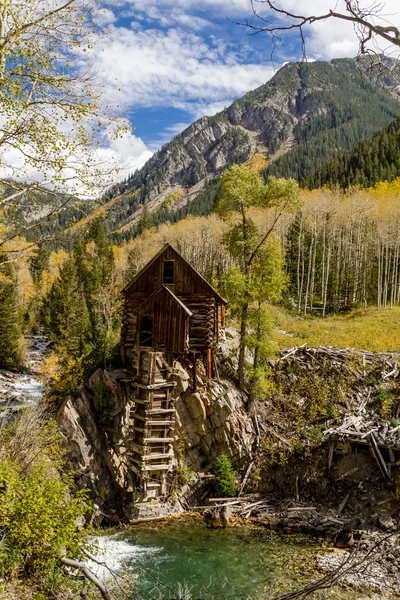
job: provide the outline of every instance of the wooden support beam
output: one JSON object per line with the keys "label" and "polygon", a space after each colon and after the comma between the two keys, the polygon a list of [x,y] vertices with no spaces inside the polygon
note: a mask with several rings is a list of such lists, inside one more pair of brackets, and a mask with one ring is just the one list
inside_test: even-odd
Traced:
{"label": "wooden support beam", "polygon": [[192,358],[193,364],[192,370],[193,384],[193,392],[196,393],[197,391],[197,378],[196,359],[196,354],[193,350],[192,356],[193,354],[193,360]]}
{"label": "wooden support beam", "polygon": [[136,382],[134,382],[134,386],[143,389],[150,390],[154,390],[162,388],[171,388],[176,386],[177,384],[176,382],[172,382],[162,381],[163,382],[148,384],[150,385],[146,385]]}
{"label": "wooden support beam", "polygon": [[373,432],[371,432],[368,437],[369,446],[374,457],[377,462],[382,474],[387,481],[392,481],[392,478],[389,472],[385,461],[380,451]]}
{"label": "wooden support beam", "polygon": [[212,379],[212,374],[213,376],[212,369],[212,350],[211,348],[207,348],[207,377],[208,379]]}
{"label": "wooden support beam", "polygon": [[335,446],[335,442],[331,440],[329,444],[328,457],[328,471],[331,469],[333,458]]}

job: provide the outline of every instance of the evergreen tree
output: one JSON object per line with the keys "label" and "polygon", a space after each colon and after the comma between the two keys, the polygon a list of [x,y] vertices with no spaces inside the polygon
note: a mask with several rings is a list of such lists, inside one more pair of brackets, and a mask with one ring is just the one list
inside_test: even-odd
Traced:
{"label": "evergreen tree", "polygon": [[152,216],[148,209],[147,205],[144,205],[144,206],[139,218],[138,225],[137,229],[139,234],[148,229],[149,229],[154,226],[154,224]]}
{"label": "evergreen tree", "polygon": [[46,299],[42,310],[44,322],[48,329],[58,348],[75,357],[79,356],[88,351],[89,347],[89,341],[90,321],[83,287],[79,281],[76,265],[73,256],[61,267],[59,277],[53,285]]}
{"label": "evergreen tree", "polygon": [[215,489],[217,494],[222,497],[231,497],[236,495],[236,487],[235,474],[230,459],[224,454],[220,454],[217,458],[214,471],[215,473]]}
{"label": "evergreen tree", "polygon": [[21,316],[18,287],[15,271],[11,263],[7,262],[9,258],[3,252],[0,256],[0,365],[3,367],[19,367],[22,359],[20,342],[21,338]]}
{"label": "evergreen tree", "polygon": [[31,256],[29,267],[32,278],[35,283],[37,283],[40,281],[43,271],[47,270],[49,265],[49,261],[50,253],[42,244],[38,249],[35,255]]}

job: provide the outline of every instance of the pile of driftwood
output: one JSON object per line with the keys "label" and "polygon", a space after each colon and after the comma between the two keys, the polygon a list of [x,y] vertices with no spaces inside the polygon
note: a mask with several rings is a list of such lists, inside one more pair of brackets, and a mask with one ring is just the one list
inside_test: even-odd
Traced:
{"label": "pile of driftwood", "polygon": [[292,364],[296,364],[304,369],[313,370],[316,366],[324,361],[329,361],[329,365],[333,370],[344,369],[352,371],[354,375],[365,376],[367,370],[378,368],[381,370],[383,379],[398,375],[398,365],[400,362],[400,354],[396,353],[376,353],[365,351],[361,351],[347,348],[343,349],[329,346],[311,347],[304,345],[282,351],[275,364],[281,362]]}
{"label": "pile of driftwood", "polygon": [[363,443],[373,436],[378,445],[400,449],[400,425],[392,426],[388,423],[382,424],[382,420],[376,415],[373,415],[364,408],[361,414],[347,414],[340,425],[327,429],[324,433],[325,439],[334,438],[344,441],[350,439],[355,442]]}
{"label": "pile of driftwood", "polygon": [[[350,436],[356,438],[365,439],[369,434],[373,433],[378,443],[400,446],[400,427],[392,426],[389,422],[391,417],[400,417],[400,354],[378,353],[348,349],[341,349],[330,347],[310,347],[302,346],[292,348],[282,353],[275,363],[275,367],[282,365],[283,370],[287,372],[290,366],[290,377],[293,381],[305,371],[330,373],[339,372],[345,377],[349,384],[342,396],[341,405],[340,425],[328,429],[325,433],[325,437],[338,436],[344,438]],[[393,411],[389,418],[381,419],[376,394],[390,392],[390,396],[393,406]]]}
{"label": "pile of driftwood", "polygon": [[298,501],[290,500],[276,502],[276,498],[268,497],[261,498],[257,495],[247,495],[241,498],[209,498],[206,505],[190,507],[189,511],[200,512],[208,524],[213,527],[228,526],[232,517],[245,519],[254,518],[258,521],[267,523],[272,528],[289,528],[294,531],[302,532],[326,532],[332,528],[337,529],[345,526],[346,520],[341,514],[349,498],[347,496],[340,506],[335,509],[306,504]]}
{"label": "pile of driftwood", "polygon": [[[329,347],[311,347],[301,346],[282,352],[274,367],[280,369],[293,383],[305,372],[312,372],[321,375],[339,372],[346,382],[341,394],[338,418],[328,423],[323,435],[324,439],[330,442],[330,448],[327,467],[330,468],[336,442],[347,442],[368,445],[385,479],[391,481],[391,467],[396,463],[397,455],[400,450],[400,424],[397,420],[400,414],[400,396],[399,375],[400,355],[392,353],[377,353]],[[386,402],[386,410],[383,410],[383,398]]]}

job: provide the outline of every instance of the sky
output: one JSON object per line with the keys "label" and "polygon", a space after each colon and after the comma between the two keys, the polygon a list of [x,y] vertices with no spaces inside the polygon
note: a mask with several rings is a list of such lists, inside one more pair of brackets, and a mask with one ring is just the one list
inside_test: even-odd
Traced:
{"label": "sky", "polygon": [[[128,170],[132,171],[143,164],[149,156],[195,120],[205,115],[212,115],[229,105],[235,99],[268,81],[285,62],[300,60],[302,55],[298,31],[287,35],[276,47],[272,57],[272,41],[266,33],[250,35],[250,30],[239,24],[252,17],[251,0],[120,0],[118,7],[111,1],[99,12],[98,20],[109,32],[102,49],[95,58],[100,69],[108,77],[105,94],[119,104],[133,127],[133,133],[125,136],[113,149],[129,162]],[[309,60],[329,60],[333,58],[356,56],[358,49],[358,42],[351,24],[333,19],[317,24],[306,30],[307,54]],[[301,14],[319,13],[333,7],[331,0],[281,0],[280,5]],[[392,22],[400,21],[398,0],[388,0],[381,14]],[[262,15],[263,7],[261,2],[258,6]],[[342,0],[336,3],[339,9]]]}
{"label": "sky", "polygon": [[[80,55],[84,71],[92,67],[99,78],[104,106],[114,106],[114,113],[130,124],[132,130],[116,140],[112,136],[101,138],[102,147],[87,150],[94,153],[93,162],[119,166],[111,169],[113,179],[106,183],[117,183],[139,168],[160,148],[197,119],[215,114],[249,91],[267,82],[286,62],[302,60],[303,56],[298,29],[288,32],[274,46],[268,33],[251,34],[251,30],[243,24],[254,17],[250,0],[81,0],[93,4],[93,14],[98,25],[99,39],[84,56]],[[304,29],[307,59],[313,61],[356,56],[359,48],[358,39],[351,23],[336,19],[326,19]],[[345,13],[343,0],[274,0],[275,5],[298,14],[325,14],[332,8]],[[379,24],[400,24],[400,0],[356,0],[361,7],[369,7],[375,1],[379,12]],[[11,172],[0,168],[0,175],[11,177],[20,163],[24,164],[24,154],[11,148],[7,157]],[[27,181],[42,181],[43,174],[34,167],[25,169]],[[272,19],[264,1],[253,0],[261,17]],[[277,24],[288,25],[283,17]],[[106,184],[98,184],[98,194]],[[64,0],[40,0],[45,3]],[[78,192],[85,195],[84,188]]]}

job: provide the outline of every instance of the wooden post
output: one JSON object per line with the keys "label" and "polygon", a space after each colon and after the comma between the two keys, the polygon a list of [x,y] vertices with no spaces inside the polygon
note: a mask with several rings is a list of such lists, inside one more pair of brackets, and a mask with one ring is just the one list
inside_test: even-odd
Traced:
{"label": "wooden post", "polygon": [[211,348],[207,348],[207,375],[208,379],[212,379],[212,350]]}
{"label": "wooden post", "polygon": [[377,462],[382,474],[387,481],[392,481],[392,478],[389,472],[385,461],[381,453],[377,443],[373,432],[370,432],[367,438],[368,440],[371,452]]}
{"label": "wooden post", "polygon": [[193,368],[192,372],[193,382],[193,393],[196,393],[197,391],[197,381],[196,362],[196,353],[194,350],[192,354],[193,356]]}
{"label": "wooden post", "polygon": [[328,458],[328,472],[331,468],[334,454],[335,446],[335,442],[331,441],[330,441],[329,445]]}

